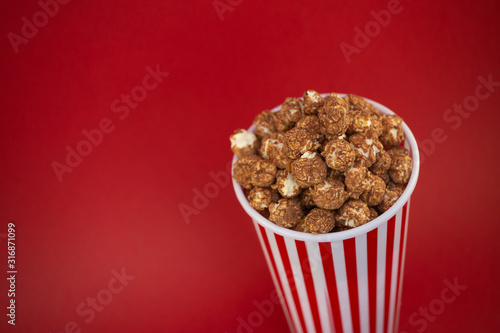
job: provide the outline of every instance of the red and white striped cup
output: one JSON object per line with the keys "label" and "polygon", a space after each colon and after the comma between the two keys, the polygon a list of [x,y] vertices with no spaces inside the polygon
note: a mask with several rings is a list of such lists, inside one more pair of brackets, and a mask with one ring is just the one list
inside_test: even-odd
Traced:
{"label": "red and white striped cup", "polygon": [[[250,206],[240,185],[233,180],[233,184],[238,200],[252,219],[291,331],[296,332],[397,332],[399,317],[409,213],[410,197],[415,187],[419,171],[419,155],[416,140],[408,127],[403,123],[405,137],[404,146],[409,150],[413,160],[413,171],[405,191],[392,207],[375,219],[362,226],[341,232],[316,235],[299,232],[280,227],[266,219]],[[394,114],[386,107],[368,99],[383,114]],[[234,156],[233,165],[238,160]],[[280,105],[272,110],[278,110]],[[254,131],[254,125],[249,130]]]}

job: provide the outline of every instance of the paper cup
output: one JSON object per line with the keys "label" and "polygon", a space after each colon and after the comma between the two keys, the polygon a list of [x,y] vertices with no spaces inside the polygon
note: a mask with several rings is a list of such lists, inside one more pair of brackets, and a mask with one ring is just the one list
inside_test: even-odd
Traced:
{"label": "paper cup", "polygon": [[[233,180],[234,189],[238,199],[246,212],[252,219],[291,331],[300,332],[397,332],[400,308],[409,212],[410,197],[415,187],[419,171],[419,155],[416,140],[408,127],[403,123],[405,137],[404,146],[408,149],[413,160],[413,171],[405,191],[392,207],[375,219],[359,227],[340,232],[316,235],[294,231],[276,225],[262,216],[250,206],[240,185]],[[383,114],[394,114],[387,107],[367,99]],[[249,130],[253,131],[256,126],[252,126]],[[233,165],[238,159],[234,156]],[[278,110],[280,105],[272,110]]]}

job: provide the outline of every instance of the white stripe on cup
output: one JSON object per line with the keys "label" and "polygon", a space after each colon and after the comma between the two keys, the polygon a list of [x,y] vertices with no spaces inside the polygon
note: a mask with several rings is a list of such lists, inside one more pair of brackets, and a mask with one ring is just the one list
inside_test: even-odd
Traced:
{"label": "white stripe on cup", "polygon": [[410,198],[409,198],[406,204],[406,214],[405,219],[406,223],[403,238],[404,236],[404,240],[402,252],[401,269],[400,267],[401,273],[401,278],[399,288],[398,286],[399,293],[397,301],[398,306],[396,316],[396,324],[395,329],[397,330],[399,327],[401,304],[404,275],[404,272],[406,253],[407,236],[409,220]]}
{"label": "white stripe on cup", "polygon": [[293,274],[293,276],[299,299],[300,307],[302,310],[303,315],[307,332],[316,332],[311,310],[309,299],[301,267],[301,263],[298,255],[295,240],[290,238],[286,237],[285,242]]}
{"label": "white stripe on cup", "polygon": [[378,229],[377,238],[377,295],[376,302],[377,306],[376,319],[376,333],[383,333],[384,325],[384,312],[385,278],[386,255],[387,231],[387,223],[383,223]]}
{"label": "white stripe on cup", "polygon": [[290,311],[292,319],[293,319],[295,328],[297,329],[297,333],[303,332],[300,321],[296,306],[294,301],[288,281],[286,272],[284,268],[279,249],[277,245],[274,233],[270,229],[266,229],[267,236],[273,255],[280,279]]}
{"label": "white stripe on cup", "polygon": [[393,251],[393,259],[391,276],[390,297],[388,323],[388,332],[393,332],[394,318],[395,313],[396,289],[398,281],[397,282],[398,264],[399,258],[400,242],[402,215],[402,208],[396,213],[395,226],[394,242]]}
{"label": "white stripe on cup", "polygon": [[344,254],[343,241],[337,241],[331,243],[332,249],[332,253],[334,264],[334,268],[336,279],[338,295],[340,306],[340,311],[342,320],[343,332],[352,332],[352,320],[351,315],[349,295]]}
{"label": "white stripe on cup", "polygon": [[293,331],[293,324],[291,320],[290,316],[287,310],[285,301],[284,296],[281,291],[280,285],[276,275],[273,268],[270,256],[268,252],[260,230],[258,223],[253,220],[254,225],[265,257],[275,288],[280,300],[281,306],[285,315],[290,331]]}
{"label": "white stripe on cup", "polygon": [[367,235],[363,234],[355,238],[356,256],[357,273],[358,291],[359,309],[360,317],[360,329],[362,333],[369,333],[370,326],[369,325],[370,318],[369,317],[369,307],[368,284],[368,268],[367,239]]}
{"label": "white stripe on cup", "polygon": [[322,330],[324,332],[334,332],[333,323],[329,322],[333,315],[331,309],[331,305],[327,303],[326,295],[328,295],[324,271],[318,243],[314,242],[306,242],[307,253],[310,259],[311,272],[314,284],[320,319]]}

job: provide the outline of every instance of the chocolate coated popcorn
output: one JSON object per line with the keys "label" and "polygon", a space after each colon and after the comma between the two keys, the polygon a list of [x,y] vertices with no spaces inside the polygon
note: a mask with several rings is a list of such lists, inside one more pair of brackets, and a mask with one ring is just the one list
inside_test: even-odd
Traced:
{"label": "chocolate coated popcorn", "polygon": [[323,148],[322,154],[326,161],[328,167],[342,172],[348,170],[354,163],[356,156],[355,152],[352,146],[346,141],[342,139],[336,139],[328,142]]}
{"label": "chocolate coated popcorn", "polygon": [[311,187],[312,198],[316,205],[321,208],[333,210],[338,209],[349,197],[348,193],[344,190],[344,184],[338,180],[327,178],[322,182],[318,184]]}
{"label": "chocolate coated popcorn", "polygon": [[280,170],[276,178],[276,187],[281,196],[285,198],[292,198],[297,196],[301,193],[302,189],[294,180],[291,173],[285,170]]}
{"label": "chocolate coated popcorn", "polygon": [[293,179],[302,187],[305,188],[319,183],[326,178],[327,171],[327,167],[325,163],[321,157],[316,153],[306,152],[299,159],[295,160],[292,164],[291,170]]}
{"label": "chocolate coated popcorn", "polygon": [[273,197],[271,190],[267,188],[257,187],[255,187],[250,190],[248,197],[249,204],[255,209],[259,211],[268,208],[272,201]]}
{"label": "chocolate coated popcorn", "polygon": [[368,206],[364,201],[355,199],[350,199],[339,209],[335,215],[335,219],[337,223],[344,227],[352,228],[357,227],[366,223],[371,220],[371,215],[370,210]]}
{"label": "chocolate coated popcorn", "polygon": [[324,103],[323,97],[320,94],[313,90],[309,90],[304,93],[303,97],[304,109],[303,108],[304,114],[308,115],[317,114],[318,110]]}
{"label": "chocolate coated popcorn", "polygon": [[318,234],[327,233],[331,231],[335,226],[335,220],[333,211],[317,208],[313,208],[309,213],[304,220],[304,229],[313,234]]}
{"label": "chocolate coated popcorn", "polygon": [[270,217],[269,215],[269,220],[275,223],[280,226],[287,228],[293,227],[298,224],[303,214],[300,206],[296,200],[290,199],[281,199],[276,203],[271,203],[269,207]]}
{"label": "chocolate coated popcorn", "polygon": [[341,98],[337,95],[329,95],[325,100],[324,104],[318,111],[318,116],[324,133],[328,136],[333,137],[337,137],[345,133],[349,124],[350,117],[348,117],[347,112],[346,102]]}
{"label": "chocolate coated popcorn", "polygon": [[255,155],[245,155],[236,162],[233,167],[233,178],[242,186],[247,189],[251,189],[253,186],[252,181],[252,177],[254,166],[257,162],[263,160],[259,156]]}
{"label": "chocolate coated popcorn", "polygon": [[253,186],[267,187],[273,184],[275,180],[277,169],[276,165],[270,161],[265,160],[261,160],[256,162],[253,166],[251,179]]}
{"label": "chocolate coated popcorn", "polygon": [[254,154],[256,153],[259,147],[260,143],[255,134],[247,131],[243,129],[239,129],[234,132],[234,134],[230,136],[231,146],[232,151],[239,157],[241,157],[245,155]]}
{"label": "chocolate coated popcorn", "polygon": [[343,231],[365,224],[387,211],[403,193],[412,173],[413,162],[407,149],[401,146],[404,139],[401,117],[382,114],[370,103],[361,97],[352,94],[341,97],[334,93],[323,97],[313,90],[308,90],[299,98],[287,97],[278,112],[264,110],[254,118],[256,128],[253,134],[240,128],[230,136],[231,148],[239,158],[233,166],[233,178],[245,189],[249,204],[263,216],[279,226],[297,231],[317,234]]}
{"label": "chocolate coated popcorn", "polygon": [[382,119],[383,131],[379,138],[381,143],[385,146],[396,146],[402,143],[404,137],[404,133],[401,125],[402,123],[402,119],[395,115],[384,115]]}
{"label": "chocolate coated popcorn", "polygon": [[290,130],[286,132],[285,137],[288,149],[288,157],[292,159],[296,159],[306,152],[313,150],[315,143],[315,138],[313,134],[309,130],[305,128],[299,128],[295,127]]}
{"label": "chocolate coated popcorn", "polygon": [[270,112],[272,111],[266,110],[265,110],[256,116],[253,122],[256,126],[256,129],[254,133],[261,140],[264,136],[269,135],[275,132],[276,132],[276,128],[274,124],[274,114]]}

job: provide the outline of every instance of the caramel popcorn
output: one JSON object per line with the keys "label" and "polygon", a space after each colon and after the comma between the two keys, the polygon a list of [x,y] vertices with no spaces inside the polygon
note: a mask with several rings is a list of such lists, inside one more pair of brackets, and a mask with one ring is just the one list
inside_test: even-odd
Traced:
{"label": "caramel popcorn", "polygon": [[269,206],[272,202],[273,196],[271,190],[267,188],[257,187],[255,187],[250,190],[247,200],[248,199],[250,206],[259,211],[268,208]]}
{"label": "caramel popcorn", "polygon": [[239,157],[241,157],[245,155],[256,154],[259,147],[260,143],[256,135],[247,131],[243,129],[237,129],[230,137],[231,147],[232,151]]}
{"label": "caramel popcorn", "polygon": [[233,167],[233,178],[242,186],[247,189],[251,189],[253,187],[252,183],[252,179],[253,169],[256,162],[263,160],[259,156],[255,155],[245,155],[236,162]]}
{"label": "caramel popcorn", "polygon": [[331,231],[335,226],[335,220],[334,215],[332,211],[319,208],[313,208],[309,213],[304,220],[304,229],[313,234],[318,234],[327,233]]}
{"label": "caramel popcorn", "polygon": [[256,126],[256,129],[254,133],[261,140],[264,136],[269,135],[275,132],[276,132],[276,128],[274,124],[274,114],[270,112],[272,111],[266,110],[265,110],[256,116],[253,122]]}
{"label": "caramel popcorn", "polygon": [[312,199],[319,208],[328,209],[332,210],[337,209],[350,197],[345,190],[343,183],[338,180],[327,178],[322,182],[318,184],[311,187],[310,190],[312,195]]}
{"label": "caramel popcorn", "polygon": [[352,228],[357,227],[366,223],[371,220],[371,216],[370,209],[364,201],[355,199],[350,199],[343,205],[342,205],[335,215],[336,222],[342,226]]}
{"label": "caramel popcorn", "polygon": [[298,159],[293,162],[291,168],[292,176],[296,183],[303,188],[311,186],[319,183],[325,179],[327,171],[327,167],[325,163],[322,159],[317,153],[306,152]]}
{"label": "caramel popcorn", "polygon": [[304,114],[308,115],[317,114],[318,110],[324,103],[323,97],[320,94],[313,90],[309,90],[304,93],[303,97],[304,103]]}
{"label": "caramel popcorn", "polygon": [[270,161],[266,160],[260,160],[255,163],[252,170],[251,181],[254,186],[267,187],[274,183],[277,171],[276,165]]}
{"label": "caramel popcorn", "polygon": [[362,225],[374,219],[391,207],[403,193],[413,171],[413,162],[407,149],[401,147],[404,137],[401,117],[382,114],[370,103],[361,97],[350,94],[342,98],[334,93],[323,98],[315,90],[308,90],[299,98],[286,98],[279,111],[274,113],[266,109],[256,116],[253,122],[256,127],[254,134],[239,128],[230,138],[232,151],[239,157],[233,167],[233,177],[246,191],[249,204],[263,216],[279,226],[302,232],[317,234],[343,231]]}
{"label": "caramel popcorn", "polygon": [[295,200],[291,199],[281,199],[276,203],[271,203],[269,206],[269,211],[270,213],[269,220],[275,223],[280,226],[287,228],[291,228],[298,224],[303,214],[300,205]]}
{"label": "caramel popcorn", "polygon": [[315,143],[314,136],[308,129],[304,128],[298,128],[296,127],[286,132],[285,137],[288,149],[287,153],[289,158],[293,159],[297,159],[303,154],[308,151],[312,151]]}
{"label": "caramel popcorn", "polygon": [[321,153],[324,157],[326,161],[328,167],[342,172],[348,170],[354,163],[356,157],[355,152],[348,142],[342,139],[336,139],[328,142],[323,148],[323,152]]}
{"label": "caramel popcorn", "polygon": [[280,170],[276,178],[276,186],[278,191],[282,197],[287,198],[292,198],[297,196],[301,193],[302,189],[298,184],[294,181],[291,173],[285,170]]}
{"label": "caramel popcorn", "polygon": [[382,118],[382,122],[383,128],[382,133],[379,138],[380,142],[385,146],[396,146],[401,144],[404,138],[404,133],[401,125],[402,123],[402,119],[396,115],[384,115]]}

